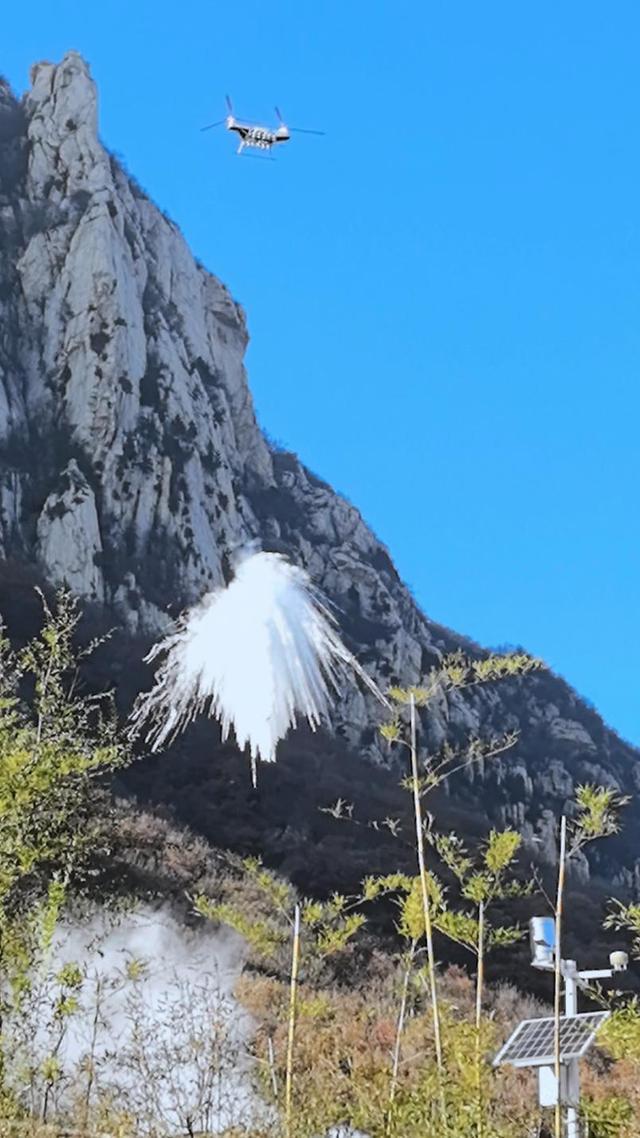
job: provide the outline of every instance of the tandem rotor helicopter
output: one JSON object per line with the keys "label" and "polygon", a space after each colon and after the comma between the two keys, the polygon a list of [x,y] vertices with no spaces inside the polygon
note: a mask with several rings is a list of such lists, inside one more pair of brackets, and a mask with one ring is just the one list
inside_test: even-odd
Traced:
{"label": "tandem rotor helicopter", "polygon": [[224,118],[201,128],[203,132],[224,125],[226,129],[239,135],[240,140],[237,153],[242,154],[247,149],[253,148],[258,150],[270,152],[275,145],[289,141],[292,133],[303,133],[317,135],[324,135],[324,131],[290,127],[286,125],[278,108],[274,107],[279,124],[275,129],[259,124],[242,122],[235,117],[231,101],[228,95],[224,96],[229,114]]}

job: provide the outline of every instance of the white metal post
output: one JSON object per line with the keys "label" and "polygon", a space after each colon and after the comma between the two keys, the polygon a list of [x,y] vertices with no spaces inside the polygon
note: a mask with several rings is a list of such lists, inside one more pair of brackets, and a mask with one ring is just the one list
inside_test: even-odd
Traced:
{"label": "white metal post", "polygon": [[562,972],[565,982],[565,1015],[574,1017],[577,1013],[577,1002],[578,980],[577,965],[575,960],[564,960],[562,963]]}
{"label": "white metal post", "polygon": [[[575,1016],[577,1012],[578,977],[576,960],[564,960],[562,964],[562,972],[565,983],[565,1016]],[[567,1106],[567,1138],[579,1138],[579,1128],[577,1109],[573,1106]],[[579,1090],[579,1064],[577,1060],[573,1060],[568,1065],[567,1089],[573,1085]]]}

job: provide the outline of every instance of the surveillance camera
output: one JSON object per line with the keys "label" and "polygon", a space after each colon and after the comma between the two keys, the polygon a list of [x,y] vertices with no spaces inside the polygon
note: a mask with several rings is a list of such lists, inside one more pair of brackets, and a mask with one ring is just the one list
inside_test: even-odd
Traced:
{"label": "surveillance camera", "polygon": [[609,957],[610,964],[614,972],[619,972],[626,971],[628,966],[629,958],[627,953],[623,951],[613,951]]}

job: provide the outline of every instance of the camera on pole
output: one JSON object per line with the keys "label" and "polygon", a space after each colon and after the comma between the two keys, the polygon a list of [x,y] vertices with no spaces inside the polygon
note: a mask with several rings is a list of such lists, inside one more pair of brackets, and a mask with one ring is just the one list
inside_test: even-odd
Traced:
{"label": "camera on pole", "polygon": [[[579,971],[575,960],[560,960],[560,972],[564,981],[565,1013],[560,1019],[557,1033],[555,1017],[524,1020],[518,1025],[494,1059],[494,1066],[509,1064],[516,1067],[534,1067],[538,1069],[539,1103],[545,1107],[554,1107],[559,1102],[566,1109],[567,1138],[579,1138],[577,1109],[580,1097],[580,1076],[579,1061],[592,1047],[599,1029],[610,1016],[610,1011],[578,1013],[578,989],[588,990],[590,981],[609,978],[627,970],[629,958],[626,952],[618,950],[611,953],[609,958],[610,968]],[[554,971],[556,967],[556,925],[553,917],[533,917],[529,923],[532,966],[540,970]],[[558,1038],[560,1054],[560,1080],[556,1075],[556,1042]]]}

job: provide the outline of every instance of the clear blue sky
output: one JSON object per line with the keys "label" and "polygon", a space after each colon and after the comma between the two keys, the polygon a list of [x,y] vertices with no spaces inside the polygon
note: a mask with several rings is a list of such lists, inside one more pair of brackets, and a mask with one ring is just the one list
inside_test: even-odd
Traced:
{"label": "clear blue sky", "polygon": [[[31,62],[76,48],[86,55],[101,88],[101,132],[159,204],[180,224],[197,255],[228,284],[247,310],[252,339],[247,363],[262,425],[355,503],[383,540],[429,615],[487,644],[520,643],[540,654],[586,696],[623,735],[640,743],[640,540],[638,534],[640,372],[640,8],[636,2],[495,3],[356,0],[115,1],[93,5],[78,0],[32,1],[3,11],[0,69],[23,91]],[[199,126],[223,115],[227,90],[240,114],[268,119],[276,102],[293,125],[325,128],[326,138],[298,137],[272,164],[235,159],[233,139],[223,131],[200,134]]]}

